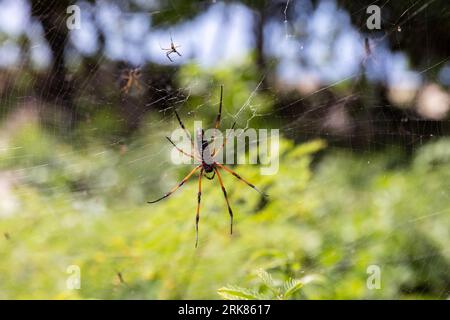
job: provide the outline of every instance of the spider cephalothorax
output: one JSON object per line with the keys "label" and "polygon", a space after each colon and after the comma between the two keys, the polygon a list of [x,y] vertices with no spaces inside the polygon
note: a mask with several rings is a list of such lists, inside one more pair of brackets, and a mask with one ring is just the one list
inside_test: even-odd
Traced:
{"label": "spider cephalothorax", "polygon": [[[219,169],[222,169],[231,174],[264,196],[267,196],[253,185],[238,174],[224,165],[215,161],[215,158],[221,149],[223,149],[227,140],[225,136],[223,143],[219,149],[212,148],[212,152],[210,147],[211,143],[206,140],[204,132],[201,128],[196,133],[197,148],[188,130],[186,129],[177,112],[175,112],[179,124],[189,138],[193,152],[192,153],[188,153],[176,146],[176,144],[168,137],[166,137],[171,144],[181,153],[190,157],[200,163],[177,185],[167,193],[158,199],[153,201],[149,201],[148,203],[154,203],[168,197],[182,186],[196,171],[200,170],[198,182],[198,201],[196,215],[196,240],[195,245],[197,248],[198,240],[198,226],[200,214],[201,192],[201,180],[203,176],[211,180],[217,175],[228,209],[230,217],[230,235],[233,231],[233,213],[230,206],[226,190],[223,183]],[[223,95],[223,86],[221,86],[221,90],[219,107],[219,111],[215,123],[215,129],[219,128],[221,118]],[[213,173],[212,176],[208,176],[207,173]],[[214,142],[214,137],[210,140]],[[232,129],[234,128],[235,124],[234,122]]]}

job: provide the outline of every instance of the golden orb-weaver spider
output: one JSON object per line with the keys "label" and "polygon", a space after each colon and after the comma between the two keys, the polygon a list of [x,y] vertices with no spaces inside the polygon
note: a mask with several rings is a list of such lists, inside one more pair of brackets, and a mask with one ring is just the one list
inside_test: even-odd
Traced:
{"label": "golden orb-weaver spider", "polygon": [[165,48],[161,47],[162,50],[166,51],[166,55],[168,59],[172,62],[174,61],[170,58],[170,54],[175,53],[179,56],[181,57],[182,56],[178,50],[177,52],[177,48],[182,47],[179,45],[174,45],[172,38],[172,36],[170,36],[171,41],[170,48]]}
{"label": "golden orb-weaver spider", "polygon": [[139,68],[135,68],[133,69],[129,69],[124,72],[121,77],[121,90],[120,88],[121,93],[128,94],[131,88],[134,86],[139,93],[142,89],[139,80],[141,76],[141,69]]}
{"label": "golden orb-weaver spider", "polygon": [[[188,153],[181,149],[168,137],[165,138],[181,153],[192,158],[200,162],[181,182],[168,192],[161,197],[153,201],[148,201],[148,203],[155,203],[168,197],[177,190],[199,170],[200,170],[198,181],[198,196],[195,227],[196,231],[196,237],[195,248],[198,244],[198,227],[200,215],[201,193],[201,184],[203,175],[204,176],[211,181],[217,175],[227,206],[230,217],[230,234],[233,234],[233,213],[229,202],[227,193],[223,183],[219,169],[226,171],[264,196],[268,196],[251,183],[229,168],[222,164],[215,161],[215,158],[220,150],[223,149],[227,142],[227,138],[225,135],[222,146],[217,149],[213,148],[212,153],[209,149],[210,143],[205,139],[204,132],[201,128],[196,132],[197,138],[197,147],[196,149],[191,135],[184,125],[177,112],[174,111],[180,126],[185,132],[191,143],[193,153]],[[219,111],[215,121],[215,129],[218,129],[220,125],[223,99],[223,86],[221,86],[220,96]],[[207,173],[213,173],[212,177],[208,177]],[[233,129],[236,123],[234,123],[231,129]],[[211,141],[214,141],[214,135],[213,137]]]}

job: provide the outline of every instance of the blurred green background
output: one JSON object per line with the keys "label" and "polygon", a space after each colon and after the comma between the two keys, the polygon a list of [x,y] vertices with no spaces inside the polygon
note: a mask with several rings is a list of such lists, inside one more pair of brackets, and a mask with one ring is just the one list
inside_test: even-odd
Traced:
{"label": "blurred green background", "polygon": [[[430,299],[450,298],[450,147],[448,111],[450,102],[449,11],[444,1],[396,1],[382,5],[382,30],[367,30],[367,1],[124,1],[119,4],[100,1],[80,1],[81,29],[69,30],[66,25],[68,1],[1,1],[0,36],[0,195],[0,299]],[[281,137],[279,147],[280,167],[276,175],[262,176],[258,165],[237,165],[232,168],[270,195],[265,199],[230,175],[222,174],[235,215],[234,234],[229,236],[229,215],[217,180],[204,180],[198,249],[194,248],[197,195],[196,177],[163,202],[146,204],[169,190],[191,170],[191,165],[176,165],[170,161],[171,146],[164,138],[179,126],[173,112],[176,108],[191,131],[195,120],[213,124],[218,105],[220,85],[224,86],[223,130],[236,121],[239,128],[280,129]],[[125,76],[134,67],[142,72],[137,84],[124,92]],[[182,56],[169,61],[160,47],[168,47],[171,35]],[[380,270],[380,288],[372,288],[371,265]],[[74,275],[72,265],[80,269],[80,289],[69,287]]]}

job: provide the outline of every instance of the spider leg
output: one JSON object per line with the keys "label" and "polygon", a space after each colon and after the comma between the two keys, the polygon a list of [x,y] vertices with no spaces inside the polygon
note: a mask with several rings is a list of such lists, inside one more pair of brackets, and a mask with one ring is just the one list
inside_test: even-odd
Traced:
{"label": "spider leg", "polygon": [[212,176],[210,178],[205,172],[204,176],[209,180],[213,180],[215,176],[216,172],[214,171]]}
{"label": "spider leg", "polygon": [[[216,149],[214,149],[211,156],[213,157],[221,151],[219,150],[222,150],[227,143],[227,140],[228,136],[226,136],[225,135],[224,140],[220,148]],[[236,122],[234,122],[231,128],[231,130],[233,130],[236,124]]]}
{"label": "spider leg", "polygon": [[219,110],[215,123],[215,127],[217,130],[220,124],[222,110],[223,96],[223,85],[221,85],[220,97]]}
{"label": "spider leg", "polygon": [[200,172],[198,183],[198,199],[196,215],[196,239],[195,246],[197,249],[198,243],[198,227],[200,215],[201,194],[201,181],[203,173],[203,167]]}
{"label": "spider leg", "polygon": [[182,186],[197,170],[203,166],[200,165],[196,167],[180,182],[180,183],[167,193],[163,196],[156,200],[152,201],[148,201],[147,203],[155,203],[168,197]]}
{"label": "spider leg", "polygon": [[166,139],[181,153],[192,158],[193,159],[199,160],[200,159],[196,159],[193,155],[186,152],[178,147],[170,138],[166,136]]}
{"label": "spider leg", "polygon": [[216,168],[214,168],[215,173],[217,173],[218,179],[222,189],[227,205],[230,217],[230,234],[234,233],[233,232],[233,213],[231,208],[229,202],[226,190],[223,184],[221,176],[218,169]]}
{"label": "spider leg", "polygon": [[184,125],[184,124],[181,119],[178,113],[177,113],[175,109],[174,112],[176,116],[180,126],[185,132],[187,136],[190,140],[191,142],[192,152],[196,151],[195,150],[194,142],[192,138],[192,137],[189,132]]}
{"label": "spider leg", "polygon": [[127,94],[128,94],[130,87],[130,85],[126,84],[125,86],[121,88],[121,92]]}
{"label": "spider leg", "polygon": [[[219,110],[215,121],[215,129],[218,129],[220,125],[222,109],[223,95],[223,85],[221,85],[220,96]],[[212,141],[216,140],[215,139],[215,133],[212,137]],[[215,148],[213,148],[213,150],[212,154],[216,153],[215,152]]]}
{"label": "spider leg", "polygon": [[170,53],[172,53],[172,51],[170,51],[166,53],[167,58],[172,62],[174,61],[170,58]]}
{"label": "spider leg", "polygon": [[178,54],[178,56],[182,57],[180,56],[182,56],[175,48],[174,52]]}
{"label": "spider leg", "polygon": [[267,194],[266,194],[261,191],[255,186],[249,182],[247,181],[238,174],[232,170],[223,165],[219,163],[216,163],[216,165],[228,172],[235,176],[235,177],[249,186],[259,193],[264,196],[267,196]]}
{"label": "spider leg", "polygon": [[141,92],[142,91],[142,87],[138,80],[136,80],[135,83],[136,88],[138,92]]}
{"label": "spider leg", "polygon": [[121,88],[121,92],[125,92],[128,91],[128,90],[130,86],[131,78],[127,78],[123,79],[126,80],[124,85]]}

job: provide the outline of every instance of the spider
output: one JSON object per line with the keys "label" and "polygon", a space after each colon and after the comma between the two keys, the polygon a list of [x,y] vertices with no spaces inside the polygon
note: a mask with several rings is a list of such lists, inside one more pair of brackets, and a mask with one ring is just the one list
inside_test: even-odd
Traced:
{"label": "spider", "polygon": [[172,38],[172,36],[170,36],[171,42],[170,48],[162,48],[161,46],[161,49],[166,51],[166,55],[168,59],[172,62],[174,61],[170,58],[170,54],[172,53],[175,53],[179,55],[181,58],[181,54],[178,52],[176,48],[181,47],[180,45],[174,45]]}
{"label": "spider", "polygon": [[118,271],[116,274],[119,281],[119,283],[123,284],[127,284],[126,283],[123,276],[122,272]]}
{"label": "spider", "polygon": [[142,88],[139,82],[139,79],[141,75],[141,69],[139,68],[135,68],[133,69],[125,70],[124,74],[122,74],[121,79],[121,92],[127,94],[132,87],[135,86],[138,91],[141,91]]}
{"label": "spider", "polygon": [[[177,112],[174,111],[180,126],[185,132],[191,143],[193,153],[188,153],[181,149],[168,137],[165,138],[181,153],[194,159],[199,161],[200,165],[196,166],[181,182],[161,197],[147,203],[155,203],[168,197],[171,195],[193,176],[196,171],[200,170],[198,178],[198,194],[196,216],[195,225],[196,235],[195,248],[198,244],[198,227],[200,215],[201,193],[201,185],[203,176],[212,181],[216,175],[222,190],[227,206],[230,218],[230,234],[233,234],[233,213],[228,198],[226,189],[225,189],[219,169],[221,169],[231,174],[239,180],[255,190],[263,196],[267,196],[254,185],[243,178],[238,174],[229,168],[215,161],[215,157],[221,149],[223,149],[226,144],[227,137],[224,138],[223,143],[220,148],[210,151],[210,143],[214,141],[214,135],[209,143],[205,138],[203,129],[198,129],[196,133],[196,137],[197,148],[195,148],[193,139],[183,123]],[[218,129],[220,125],[222,108],[223,94],[223,86],[221,86],[219,109],[215,122],[215,129]],[[213,176],[208,176],[211,172]],[[234,122],[232,129],[234,128],[235,124]]]}

